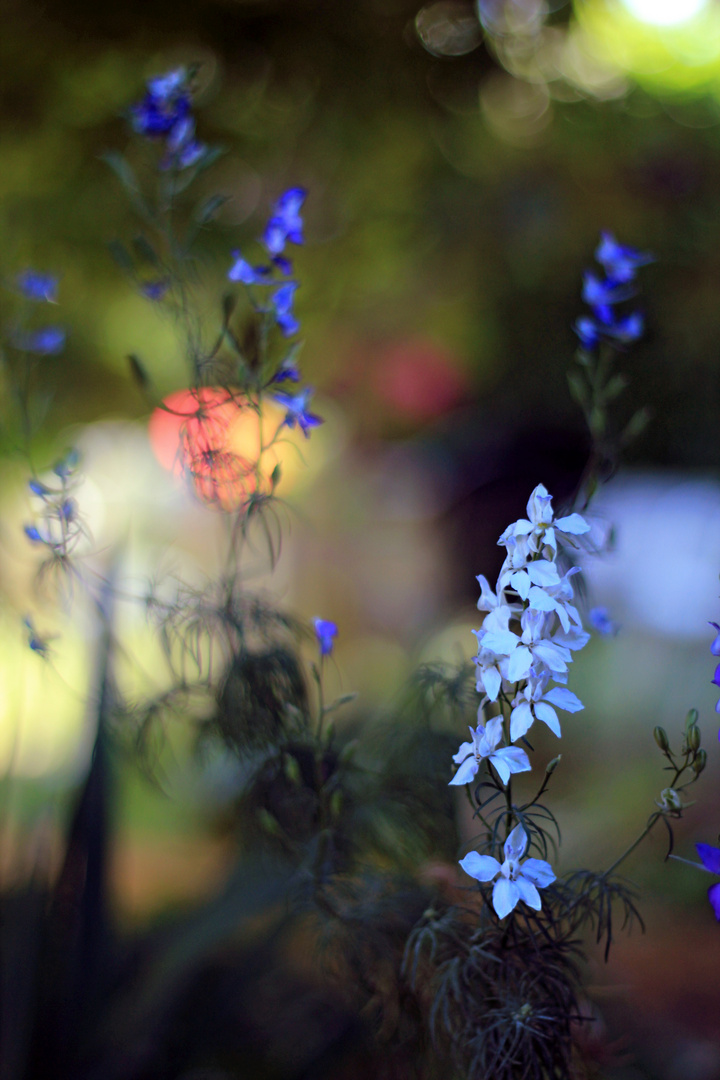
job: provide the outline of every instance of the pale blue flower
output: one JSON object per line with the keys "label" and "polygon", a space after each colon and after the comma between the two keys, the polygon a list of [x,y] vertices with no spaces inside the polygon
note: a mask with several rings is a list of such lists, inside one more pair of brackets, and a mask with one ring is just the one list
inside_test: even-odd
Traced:
{"label": "pale blue flower", "polygon": [[565,687],[558,686],[546,691],[549,675],[545,673],[536,679],[530,678],[522,691],[516,695],[512,703],[513,707],[510,719],[510,740],[514,742],[525,735],[536,719],[544,722],[557,737],[561,737],[560,723],[554,706],[573,713],[582,710],[584,706],[577,696]]}
{"label": "pale blue flower", "polygon": [[485,728],[479,723],[475,731],[470,727],[471,741],[462,744],[452,759],[460,766],[450,784],[459,785],[469,783],[477,773],[483,758],[487,758],[495,768],[502,783],[506,786],[511,774],[531,770],[531,764],[525,751],[517,747],[497,747],[503,736],[502,717],[498,716],[489,720]]}
{"label": "pale blue flower", "polygon": [[460,866],[472,877],[481,882],[489,882],[497,878],[494,885],[492,903],[500,920],[510,913],[521,900],[537,912],[542,906],[538,888],[546,887],[557,879],[547,861],[531,858],[520,861],[527,847],[528,837],[522,825],[518,824],[504,843],[504,861],[501,865],[495,858],[471,852],[460,862]]}

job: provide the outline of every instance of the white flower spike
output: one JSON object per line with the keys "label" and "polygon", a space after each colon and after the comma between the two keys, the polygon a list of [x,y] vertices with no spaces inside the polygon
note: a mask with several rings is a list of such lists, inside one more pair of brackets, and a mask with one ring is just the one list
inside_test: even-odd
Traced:
{"label": "white flower spike", "polygon": [[471,852],[460,862],[460,866],[472,877],[481,882],[489,882],[497,878],[493,890],[493,906],[500,920],[509,914],[521,900],[534,910],[539,911],[542,905],[538,890],[552,883],[556,877],[547,861],[531,858],[520,862],[528,844],[528,837],[522,825],[518,824],[509,835],[504,845],[505,860],[502,865],[493,857],[480,855],[476,852]]}

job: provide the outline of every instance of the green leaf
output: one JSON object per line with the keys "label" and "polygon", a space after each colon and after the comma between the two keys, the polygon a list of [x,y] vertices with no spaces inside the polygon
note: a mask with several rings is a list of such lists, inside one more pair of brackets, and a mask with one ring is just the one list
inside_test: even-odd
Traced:
{"label": "green leaf", "polygon": [[619,396],[626,388],[628,384],[628,380],[625,375],[618,373],[611,378],[603,389],[603,396],[606,402],[610,402]]}
{"label": "green leaf", "polygon": [[121,154],[115,151],[109,151],[101,155],[101,159],[112,169],[125,189],[134,208],[146,219],[151,220],[152,215],[148,206],[143,197],[140,186],[133,170],[126,158]]}
{"label": "green leaf", "polygon": [[131,375],[138,388],[144,392],[150,387],[151,383],[150,379],[143,365],[139,359],[135,354],[129,354],[127,358],[129,364]]}
{"label": "green leaf", "polygon": [[637,438],[645,429],[652,418],[651,410],[647,407],[643,407],[636,412],[631,418],[624,430],[620,438],[620,446],[625,447]]}
{"label": "green leaf", "polygon": [[571,368],[567,373],[569,388],[572,397],[580,406],[585,413],[590,409],[590,394],[589,389],[585,380],[581,373]]}

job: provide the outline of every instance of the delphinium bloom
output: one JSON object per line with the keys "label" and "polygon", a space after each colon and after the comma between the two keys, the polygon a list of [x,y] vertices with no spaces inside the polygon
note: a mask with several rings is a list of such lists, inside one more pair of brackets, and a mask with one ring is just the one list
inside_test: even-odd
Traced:
{"label": "delphinium bloom", "polygon": [[28,269],[18,274],[16,278],[16,285],[18,290],[23,297],[34,302],[41,302],[56,303],[58,294],[58,278],[53,275]]}
{"label": "delphinium bloom", "polygon": [[334,638],[338,635],[338,630],[337,626],[334,622],[316,617],[313,622],[321,658],[331,654],[334,646]]}
{"label": "delphinium bloom", "polygon": [[450,784],[458,785],[470,782],[478,772],[482,759],[487,759],[494,767],[503,784],[507,784],[511,774],[530,770],[531,766],[527,753],[519,747],[498,747],[502,737],[502,718],[498,716],[488,721],[485,727],[479,723],[476,730],[470,729],[471,741],[463,743],[452,759],[460,765]]}
{"label": "delphinium bloom", "polygon": [[608,340],[615,344],[628,344],[640,338],[644,331],[644,321],[640,312],[633,311],[617,314],[616,306],[632,298],[635,294],[633,283],[636,269],[653,261],[650,255],[618,243],[611,233],[603,232],[594,256],[604,271],[604,278],[592,271],[587,271],[584,277],[583,300],[591,307],[591,315],[580,316],[573,327],[585,349],[592,349],[602,340]]}
{"label": "delphinium bloom", "polygon": [[[711,621],[710,624],[717,632],[710,649],[711,653],[714,657],[720,657],[720,624]],[[716,667],[712,682],[720,688],[720,662]],[[717,713],[720,713],[720,699],[714,708]],[[720,739],[720,731],[719,736]]]}
{"label": "delphinium bloom", "polygon": [[195,123],[191,113],[191,98],[188,72],[182,67],[147,80],[145,97],[130,109],[130,122],[136,132],[148,138],[165,140],[165,155],[161,163],[161,168],[182,170],[198,162],[209,149],[195,138]]}
{"label": "delphinium bloom", "polygon": [[[706,844],[696,843],[696,848],[701,859],[704,869],[719,876],[720,874],[720,848],[716,848]],[[720,881],[708,888],[708,898],[712,907],[717,920],[720,921]]]}
{"label": "delphinium bloom", "polygon": [[555,875],[547,861],[531,858],[521,861],[528,844],[528,837],[522,825],[518,824],[507,837],[503,849],[505,858],[502,864],[490,856],[482,856],[476,852],[471,852],[459,863],[466,873],[480,882],[494,881],[492,903],[498,917],[502,919],[512,911],[521,900],[534,910],[540,910],[542,905],[538,889],[545,887],[555,881]]}
{"label": "delphinium bloom", "polygon": [[283,424],[292,429],[297,425],[301,428],[305,437],[309,439],[310,429],[323,423],[322,418],[308,411],[308,403],[313,391],[311,387],[306,387],[296,395],[292,395],[282,392],[277,392],[272,395],[273,399],[287,411]]}

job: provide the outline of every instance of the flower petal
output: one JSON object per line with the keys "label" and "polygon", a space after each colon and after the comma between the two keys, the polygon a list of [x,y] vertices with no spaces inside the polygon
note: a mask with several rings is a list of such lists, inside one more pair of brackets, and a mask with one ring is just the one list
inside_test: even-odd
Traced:
{"label": "flower petal", "polygon": [[501,865],[497,860],[490,856],[481,856],[476,852],[472,851],[461,860],[459,860],[459,864],[466,873],[477,880],[483,882],[491,881],[501,870]]}
{"label": "flower petal", "polygon": [[532,767],[526,751],[521,748],[512,746],[500,749],[496,753],[501,755],[508,764],[511,773],[530,771]]}
{"label": "flower petal", "polygon": [[528,841],[527,834],[522,824],[518,824],[511,832],[506,839],[504,846],[504,853],[506,858],[521,858],[526,849]]}
{"label": "flower petal", "polygon": [[516,883],[506,878],[502,877],[496,881],[493,891],[493,906],[499,918],[503,918],[513,910],[520,898],[519,890]]}
{"label": "flower petal", "polygon": [[714,873],[720,873],[720,849],[711,846],[706,844],[696,843],[696,848],[701,859],[706,869]]}
{"label": "flower petal", "polygon": [[532,725],[534,721],[534,716],[528,702],[524,701],[514,709],[511,714],[510,731],[510,738],[513,742],[525,735]]}
{"label": "flower petal", "polygon": [[581,710],[584,708],[583,704],[576,695],[564,687],[554,687],[544,695],[544,700],[566,711],[573,713]]}
{"label": "flower petal", "polygon": [[557,737],[561,737],[561,730],[557,714],[553,708],[546,702],[540,701],[535,704],[534,709],[536,718],[544,722]]}
{"label": "flower petal", "polygon": [[525,878],[521,870],[517,878],[515,883],[521,898],[526,904],[535,910],[540,910],[542,906],[541,899],[536,887],[530,880]]}
{"label": "flower petal", "polygon": [[590,524],[579,514],[573,513],[570,515],[556,520],[554,524],[559,531],[569,534],[580,535],[590,531]]}
{"label": "flower petal", "polygon": [[715,914],[717,920],[720,921],[720,883],[716,883],[709,888],[708,893],[708,898]]}
{"label": "flower petal", "polygon": [[467,757],[465,761],[461,764],[452,780],[449,783],[449,785],[462,785],[470,782],[478,772],[479,766],[475,757],[472,755]]}
{"label": "flower petal", "polygon": [[489,755],[489,759],[496,770],[502,784],[506,787],[510,777],[511,770],[508,762],[502,758],[502,751],[498,751]]}
{"label": "flower petal", "polygon": [[545,861],[534,858],[528,858],[523,863],[520,871],[523,876],[534,884],[539,887],[544,887],[556,880],[556,876],[552,870],[550,864]]}

